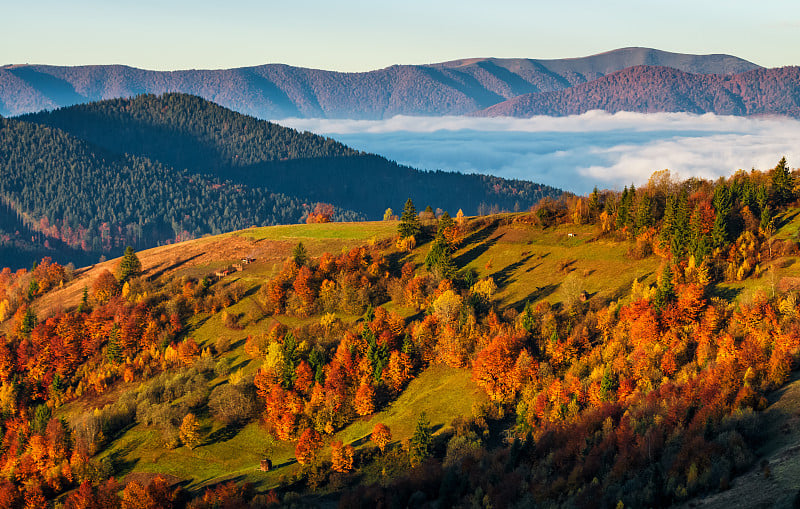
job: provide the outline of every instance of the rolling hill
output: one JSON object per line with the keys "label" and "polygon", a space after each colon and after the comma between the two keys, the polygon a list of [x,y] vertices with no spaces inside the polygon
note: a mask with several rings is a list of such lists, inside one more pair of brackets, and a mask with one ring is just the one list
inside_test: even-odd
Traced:
{"label": "rolling hill", "polygon": [[477,58],[424,65],[394,65],[384,69],[357,73],[347,73],[301,68],[278,64],[233,69],[211,70],[151,71],[118,65],[67,67],[40,65],[8,65],[0,68],[0,115],[10,116],[107,99],[150,93],[181,92],[200,96],[236,111],[262,118],[275,119],[291,117],[350,118],[384,118],[396,115],[460,115],[483,109],[522,94],[560,90],[591,81],[613,72],[636,65],[659,65],[699,74],[730,74],[756,69],[756,64],[728,55],[686,55],[645,48],[625,48],[587,57],[555,60]]}
{"label": "rolling hill", "polygon": [[708,75],[692,74],[668,67],[636,66],[619,71],[568,89],[545,93],[525,94],[492,106],[475,114],[479,116],[504,116],[527,117],[538,115],[558,116],[580,114],[592,110],[604,110],[609,112],[632,111],[647,113],[666,112],[713,113],[723,115],[782,115],[794,117],[800,116],[800,67],[787,67],[775,69],[757,69],[733,75]]}
{"label": "rolling hill", "polygon": [[[585,507],[696,505],[758,507],[790,502],[797,491],[798,439],[796,362],[800,354],[796,266],[800,258],[796,194],[784,196],[783,161],[771,172],[743,172],[719,181],[656,182],[620,193],[607,192],[584,201],[572,196],[530,212],[466,218],[454,224],[429,220],[411,251],[396,244],[398,221],[279,226],[252,228],[139,251],[140,271],[124,282],[114,278],[119,258],[79,269],[60,283],[48,277],[53,267],[0,275],[0,302],[10,301],[14,312],[0,319],[0,367],[4,462],[20,474],[0,483],[0,496],[14,509],[35,496],[64,503],[105,500],[100,507],[127,508],[141,497],[155,507],[176,507],[193,498],[191,507],[261,507],[278,503],[317,507],[463,505]],[[431,254],[442,241],[455,270],[450,279],[432,269]],[[776,211],[764,230],[755,218]],[[390,428],[384,442],[376,432],[381,424]],[[245,258],[252,260],[231,272],[225,270]]]}

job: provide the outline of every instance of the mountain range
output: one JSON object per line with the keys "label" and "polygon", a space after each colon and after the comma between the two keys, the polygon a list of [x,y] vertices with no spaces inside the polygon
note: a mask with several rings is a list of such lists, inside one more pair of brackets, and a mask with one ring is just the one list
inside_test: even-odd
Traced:
{"label": "mountain range", "polygon": [[749,116],[758,115],[780,115],[800,117],[800,67],[787,67],[771,69],[756,69],[736,74],[694,74],[663,66],[634,66],[570,88],[551,92],[524,94],[492,106],[474,114],[480,116],[505,116],[528,117],[536,115],[556,116],[581,114],[591,110],[604,110],[609,112],[634,111],[643,113],[664,112],[713,113],[723,115]]}
{"label": "mountain range", "polygon": [[[0,66],[0,114],[10,116],[107,99],[150,93],[181,92],[199,96],[236,111],[261,118],[276,119],[291,117],[377,119],[401,115],[506,114],[508,110],[524,116],[536,110],[524,110],[516,101],[529,101],[532,96],[557,104],[553,94],[584,86],[602,95],[613,92],[602,89],[615,83],[604,78],[635,66],[667,67],[681,72],[676,76],[664,75],[656,90],[680,88],[682,75],[717,75],[717,81],[740,74],[756,79],[760,75],[747,72],[765,71],[758,65],[730,55],[689,55],[644,48],[624,48],[587,57],[549,60],[520,58],[515,59],[475,58],[423,65],[396,65],[368,72],[347,73],[295,67],[282,64],[215,70],[152,71],[118,65],[101,65],[70,67],[25,64]],[[775,78],[789,80],[773,90],[785,101],[796,101],[797,81],[794,74],[777,72]],[[662,111],[653,99],[645,105],[634,103],[627,106],[636,111]],[[568,107],[548,108],[549,114],[562,115],[577,108],[571,101]],[[780,113],[766,108],[766,113]],[[505,105],[511,99],[515,106]]]}

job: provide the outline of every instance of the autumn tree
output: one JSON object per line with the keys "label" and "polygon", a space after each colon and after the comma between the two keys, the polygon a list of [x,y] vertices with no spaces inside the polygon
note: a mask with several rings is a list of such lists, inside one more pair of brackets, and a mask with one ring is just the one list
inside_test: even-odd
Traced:
{"label": "autumn tree", "polygon": [[184,418],[180,427],[179,432],[180,440],[191,449],[200,444],[200,424],[196,417],[193,413],[188,413]]}
{"label": "autumn tree", "polygon": [[321,202],[316,204],[315,209],[307,215],[306,224],[321,223],[329,223],[334,213],[334,207],[330,204]]}
{"label": "autumn tree", "polygon": [[391,432],[389,427],[382,423],[377,423],[373,429],[371,435],[371,439],[379,448],[383,453],[387,445],[391,442],[392,438]]}
{"label": "autumn tree", "polygon": [[489,345],[478,354],[473,366],[473,378],[479,386],[483,387],[492,400],[502,402],[510,400],[516,393],[519,387],[520,381],[514,368],[519,354],[521,345],[519,339],[501,334],[493,339]]}
{"label": "autumn tree", "polygon": [[110,271],[105,270],[99,274],[92,286],[92,295],[95,301],[101,304],[104,304],[115,295],[119,294],[120,288],[117,280]]}
{"label": "autumn tree", "polygon": [[335,472],[345,473],[349,472],[353,469],[354,449],[352,445],[343,445],[342,441],[338,440],[331,443],[331,467]]}
{"label": "autumn tree", "polygon": [[367,381],[360,385],[356,393],[353,404],[359,416],[364,416],[372,414],[375,410],[375,405],[374,401],[375,397],[375,390],[371,383]]}
{"label": "autumn tree", "polygon": [[322,447],[322,439],[319,433],[315,430],[311,428],[306,428],[301,435],[298,441],[295,451],[295,456],[297,460],[301,465],[306,466],[310,465],[315,461],[317,452]]}

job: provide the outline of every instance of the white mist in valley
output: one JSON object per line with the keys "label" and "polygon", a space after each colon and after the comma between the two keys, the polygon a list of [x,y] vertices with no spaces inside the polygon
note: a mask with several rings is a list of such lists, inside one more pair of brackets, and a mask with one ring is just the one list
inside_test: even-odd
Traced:
{"label": "white mist in valley", "polygon": [[619,189],[632,183],[642,185],[655,170],[669,169],[674,176],[682,178],[693,176],[711,178],[729,175],[738,169],[772,168],[785,155],[792,167],[800,165],[800,121],[786,118],[755,118],[677,113],[610,113],[594,111],[579,116],[518,118],[428,117],[399,116],[383,120],[316,119],[284,119],[280,124],[329,136],[354,148],[382,155],[399,163],[420,169],[484,173],[539,182],[578,193],[589,193],[593,187]]}

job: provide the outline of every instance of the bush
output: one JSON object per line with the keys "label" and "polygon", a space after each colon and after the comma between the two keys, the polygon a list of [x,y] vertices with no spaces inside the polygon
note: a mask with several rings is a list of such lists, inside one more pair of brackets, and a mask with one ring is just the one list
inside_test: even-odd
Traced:
{"label": "bush", "polygon": [[226,377],[230,374],[231,370],[230,361],[226,358],[222,358],[216,362],[214,368],[214,372],[216,376],[221,377]]}
{"label": "bush", "polygon": [[222,336],[216,339],[214,347],[217,354],[221,354],[225,353],[229,351],[231,347],[231,337]]}
{"label": "bush", "polygon": [[247,396],[242,389],[231,384],[224,384],[214,388],[209,398],[209,407],[215,419],[227,425],[244,423],[249,419],[253,411],[253,407],[252,398]]}

